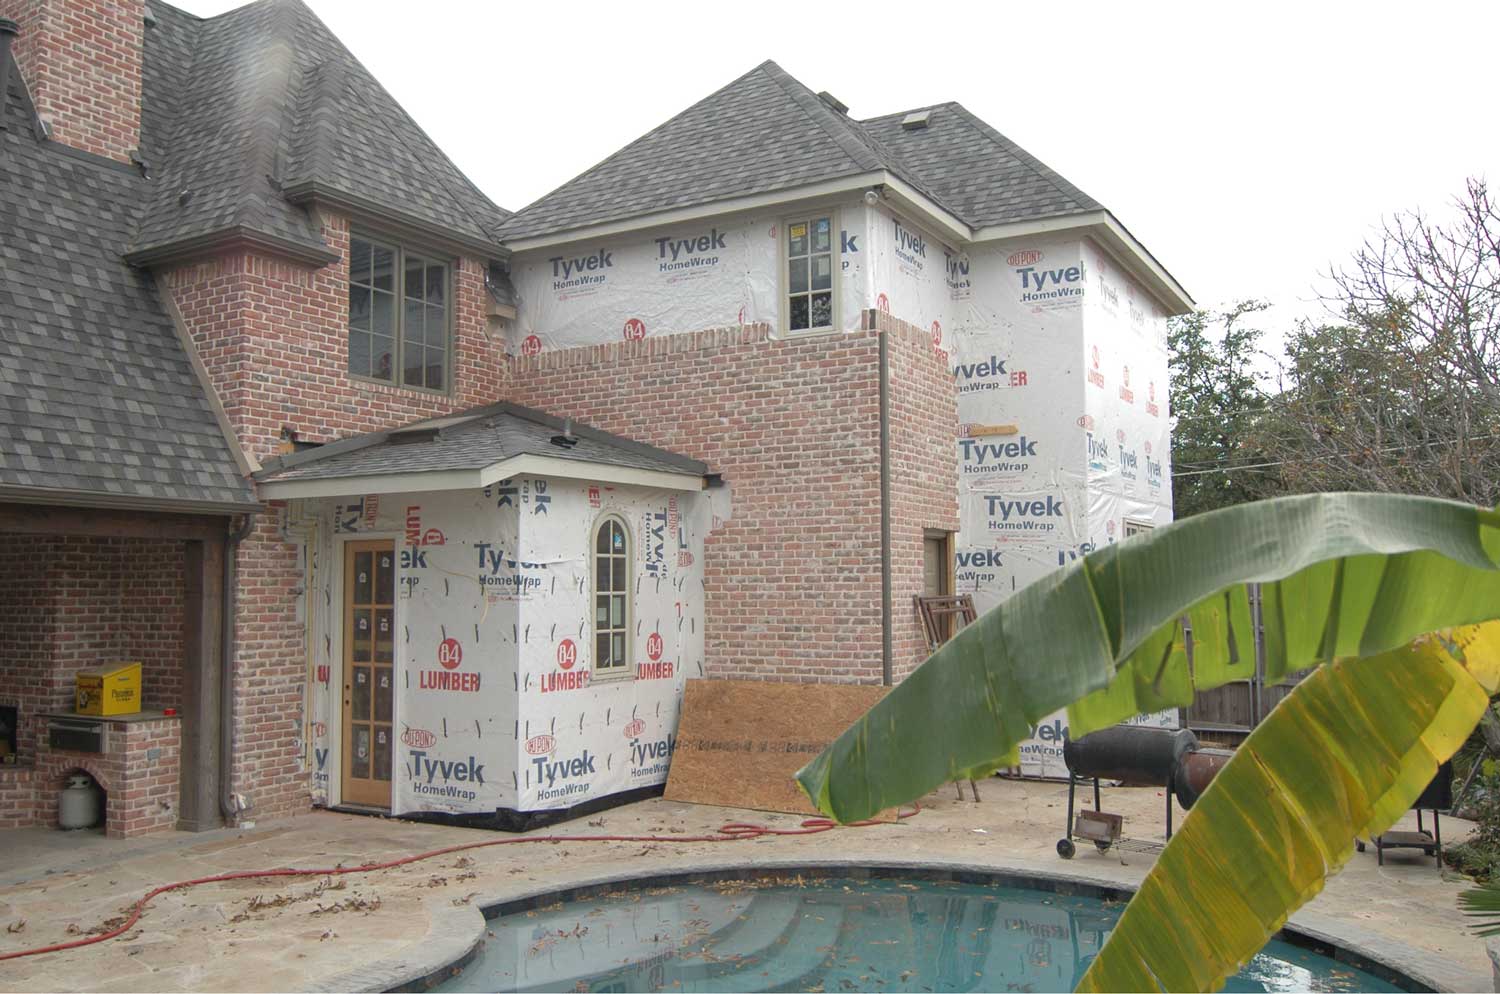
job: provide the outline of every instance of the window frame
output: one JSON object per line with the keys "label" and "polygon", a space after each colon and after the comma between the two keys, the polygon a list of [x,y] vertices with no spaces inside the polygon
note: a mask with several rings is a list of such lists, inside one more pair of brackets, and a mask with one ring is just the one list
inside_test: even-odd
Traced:
{"label": "window frame", "polygon": [[1122,520],[1121,535],[1122,541],[1154,530],[1156,526],[1155,522],[1144,519],[1131,517],[1126,517]]}
{"label": "window frame", "polygon": [[[783,217],[781,221],[782,235],[779,248],[779,312],[783,337],[813,337],[840,333],[840,299],[842,260],[841,231],[838,210],[830,208],[809,210],[797,215]],[[831,278],[829,291],[831,295],[830,325],[792,330],[791,323],[791,228],[796,223],[806,223],[809,227],[809,251],[806,256],[809,260],[809,277],[806,295],[809,301],[809,322],[811,318],[811,298],[814,292],[812,288],[811,260],[814,254],[811,250],[811,226],[814,221],[826,215],[830,223],[830,244]]]}
{"label": "window frame", "polygon": [[[628,680],[635,678],[634,614],[635,548],[634,537],[628,521],[621,513],[605,512],[596,518],[588,534],[589,579],[590,657],[591,682]],[[599,553],[596,549],[601,528],[612,522],[620,526],[625,539],[624,561],[626,565],[624,626],[622,630],[611,626],[605,629],[609,633],[624,632],[625,659],[622,665],[601,669],[598,654],[598,637],[600,633],[598,624],[597,599],[600,595],[599,586]]]}
{"label": "window frame", "polygon": [[[413,242],[390,233],[362,226],[350,228],[346,268],[346,285],[344,319],[345,373],[350,379],[363,383],[420,393],[430,396],[449,397],[453,395],[456,302],[454,298],[457,259],[450,254],[419,242]],[[355,285],[352,272],[353,244],[356,239],[394,251],[394,335],[393,378],[389,381],[349,370],[350,339],[354,330],[350,326],[349,290]],[[444,265],[444,339],[443,388],[404,384],[406,335],[405,320],[405,265],[408,253]]]}

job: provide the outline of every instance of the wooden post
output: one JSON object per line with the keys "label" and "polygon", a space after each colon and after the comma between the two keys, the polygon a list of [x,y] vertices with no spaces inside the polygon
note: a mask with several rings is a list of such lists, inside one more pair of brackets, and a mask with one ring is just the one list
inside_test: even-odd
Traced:
{"label": "wooden post", "polygon": [[186,541],[184,569],[186,591],[180,779],[179,828],[188,831],[205,831],[223,826],[219,803],[220,739],[220,695],[232,689],[222,687],[224,538]]}

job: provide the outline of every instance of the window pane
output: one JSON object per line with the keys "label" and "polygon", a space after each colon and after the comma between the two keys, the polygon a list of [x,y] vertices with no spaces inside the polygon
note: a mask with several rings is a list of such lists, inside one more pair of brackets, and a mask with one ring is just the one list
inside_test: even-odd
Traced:
{"label": "window pane", "polygon": [[428,389],[440,390],[444,388],[445,366],[445,353],[442,349],[428,348],[426,352],[426,385]]}
{"label": "window pane", "polygon": [[371,668],[360,666],[354,668],[354,674],[351,699],[351,712],[354,720],[365,721],[370,720],[371,697]]}
{"label": "window pane", "polygon": [[622,628],[625,624],[625,596],[621,594],[612,594],[610,598],[611,615],[610,628]]}
{"label": "window pane", "polygon": [[610,560],[607,555],[596,556],[594,576],[596,591],[605,592],[611,590]]}
{"label": "window pane", "polygon": [[820,255],[812,257],[812,288],[816,290],[831,289],[832,271],[831,255]]}
{"label": "window pane", "polygon": [[374,754],[374,779],[388,782],[390,778],[391,762],[391,733],[389,728],[377,728],[375,732],[376,739]]}
{"label": "window pane", "polygon": [[371,291],[367,288],[351,284],[349,295],[349,325],[351,329],[369,330],[371,313]]}
{"label": "window pane", "polygon": [[419,345],[415,345],[408,342],[404,352],[404,360],[403,385],[421,387],[424,382],[424,370],[423,365],[424,349]]}
{"label": "window pane", "polygon": [[609,548],[610,522],[602,522],[598,528],[596,536],[596,551],[599,553],[607,553]]}
{"label": "window pane", "polygon": [[807,296],[791,297],[790,304],[790,326],[792,330],[804,330],[809,328],[809,302]]}
{"label": "window pane", "polygon": [[409,345],[414,343],[418,345],[425,345],[425,308],[420,302],[407,298],[404,303],[403,341]]}
{"label": "window pane", "polygon": [[368,334],[357,331],[351,331],[349,338],[349,354],[348,367],[351,374],[362,376],[369,376],[370,369],[371,340]]}
{"label": "window pane", "polygon": [[829,218],[818,218],[813,223],[812,251],[817,252],[826,252],[830,251],[831,227],[831,222]]}
{"label": "window pane", "polygon": [[351,659],[358,662],[370,662],[371,651],[372,623],[370,608],[358,608],[353,611],[353,630],[351,634],[352,641],[350,655]]}
{"label": "window pane", "polygon": [[614,557],[612,561],[613,566],[612,570],[613,578],[612,589],[617,592],[628,592],[626,576],[626,560],[622,557]]}
{"label": "window pane", "polygon": [[375,622],[374,661],[380,663],[393,663],[393,648],[394,640],[392,611],[388,608],[377,608],[375,612]]}
{"label": "window pane", "polygon": [[447,267],[440,264],[429,264],[426,270],[426,287],[425,298],[428,303],[441,307],[445,305],[446,295]]}
{"label": "window pane", "polygon": [[355,578],[353,602],[357,604],[368,604],[372,602],[373,580],[373,554],[369,552],[355,552],[354,560]]}
{"label": "window pane", "polygon": [[788,268],[789,284],[789,292],[793,293],[804,292],[808,291],[808,260],[803,258],[789,260]]}
{"label": "window pane", "polygon": [[380,290],[391,293],[395,291],[394,281],[395,261],[395,253],[391,248],[375,245],[372,250],[372,272],[371,285]]}
{"label": "window pane", "polygon": [[405,268],[404,296],[409,300],[421,300],[425,286],[424,270],[425,266],[425,260],[418,256],[407,254]]}
{"label": "window pane", "polygon": [[389,337],[376,335],[372,337],[372,354],[370,376],[377,379],[388,381],[392,379],[395,364],[394,353],[394,340]]}
{"label": "window pane", "polygon": [[791,223],[788,228],[789,236],[789,256],[806,255],[808,250],[807,223]]}
{"label": "window pane", "polygon": [[356,778],[369,779],[370,741],[370,731],[369,726],[355,725],[352,730],[352,738],[351,775]]}
{"label": "window pane", "polygon": [[387,551],[376,554],[376,580],[374,596],[374,602],[378,604],[392,604],[394,600],[394,553]]}
{"label": "window pane", "polygon": [[596,648],[594,666],[597,670],[609,666],[610,650],[610,636],[607,634],[601,634],[596,637]]}
{"label": "window pane", "polygon": [[375,333],[394,337],[395,330],[394,295],[375,291],[371,299],[370,322],[369,326]]}
{"label": "window pane", "polygon": [[609,599],[607,595],[601,595],[596,597],[596,617],[595,624],[597,628],[608,628],[608,601]]}
{"label": "window pane", "polygon": [[814,293],[812,297],[811,326],[816,328],[832,326],[832,298],[831,293]]}
{"label": "window pane", "polygon": [[622,634],[615,634],[612,638],[612,664],[616,666],[624,666],[626,661],[625,652],[625,636]]}
{"label": "window pane", "polygon": [[350,282],[368,283],[370,279],[371,253],[371,244],[366,240],[359,238],[351,238],[350,249]]}
{"label": "window pane", "polygon": [[376,721],[388,722],[392,721],[393,689],[392,670],[388,668],[377,668],[375,672],[374,717]]}
{"label": "window pane", "polygon": [[610,526],[611,532],[612,550],[617,553],[623,554],[625,550],[625,535],[623,527],[618,521],[611,521]]}

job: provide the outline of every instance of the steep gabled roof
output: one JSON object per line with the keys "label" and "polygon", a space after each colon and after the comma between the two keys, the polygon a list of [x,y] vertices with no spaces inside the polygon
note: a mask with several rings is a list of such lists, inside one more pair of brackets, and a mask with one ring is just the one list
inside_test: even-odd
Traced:
{"label": "steep gabled roof", "polygon": [[230,233],[243,233],[315,259],[329,254],[304,203],[318,197],[376,206],[413,224],[498,250],[497,227],[509,215],[482,195],[301,0],[262,0],[209,19],[199,19],[157,0],[148,0],[154,22],[145,40],[142,150],[156,190],[132,247],[132,259],[148,260]]}
{"label": "steep gabled roof", "polygon": [[511,217],[500,229],[508,240],[722,200],[751,193],[773,192],[881,169],[883,160],[866,135],[769,60],[689,108]]}
{"label": "steep gabled roof", "polygon": [[972,227],[1098,210],[1098,203],[954,102],[933,108],[926,129],[904,130],[900,123],[906,112],[858,122],[834,108],[769,60],[511,217],[500,229],[506,239],[533,237],[741,197],[775,192],[880,170],[896,176]]}
{"label": "steep gabled roof", "polygon": [[0,130],[0,419],[0,496],[101,505],[167,507],[222,511],[256,506],[253,498],[149,275],[127,265],[121,257],[150,195],[150,184],[135,170],[36,139],[33,129],[34,110],[14,72],[6,114],[9,130]]}

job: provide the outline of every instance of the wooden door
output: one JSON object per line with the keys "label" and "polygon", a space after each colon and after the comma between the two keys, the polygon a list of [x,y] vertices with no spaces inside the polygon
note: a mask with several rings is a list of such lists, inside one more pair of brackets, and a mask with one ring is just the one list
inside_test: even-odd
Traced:
{"label": "wooden door", "polygon": [[342,799],[343,803],[390,809],[393,750],[395,553],[393,540],[373,541],[352,541],[345,543],[343,673]]}

